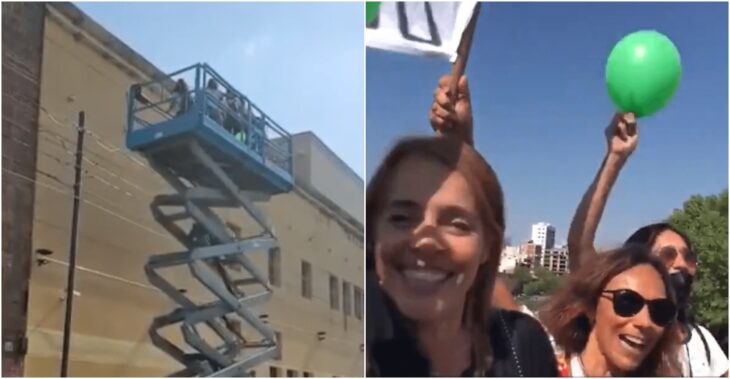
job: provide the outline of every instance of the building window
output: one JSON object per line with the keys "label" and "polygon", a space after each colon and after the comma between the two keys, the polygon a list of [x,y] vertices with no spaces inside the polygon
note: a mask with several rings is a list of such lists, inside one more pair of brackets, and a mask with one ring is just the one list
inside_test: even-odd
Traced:
{"label": "building window", "polygon": [[308,299],[312,299],[312,283],[311,264],[308,262],[302,260],[301,269],[301,292],[303,297]]}
{"label": "building window", "polygon": [[283,356],[283,338],[281,332],[275,330],[275,334],[278,351],[279,352],[276,358],[274,359],[278,360],[281,360]]}
{"label": "building window", "polygon": [[313,373],[305,371],[303,373],[303,377],[313,377]]}
{"label": "building window", "polygon": [[288,369],[287,370],[287,377],[298,377],[298,374],[296,370]]}
{"label": "building window", "polygon": [[271,285],[278,287],[281,285],[281,262],[280,249],[277,247],[269,250],[269,280]]}
{"label": "building window", "polygon": [[350,283],[343,281],[342,285],[343,311],[345,315],[351,315],[352,310],[351,309],[351,298]]}
{"label": "building window", "polygon": [[357,319],[362,320],[363,316],[363,298],[362,289],[356,286],[354,288],[354,314]]}
{"label": "building window", "polygon": [[252,371],[248,371],[250,372],[248,373],[250,377],[256,377],[256,371],[254,370],[250,370]]}
{"label": "building window", "polygon": [[280,375],[280,368],[279,368],[275,366],[270,366],[270,377],[279,377]]}
{"label": "building window", "polygon": [[330,305],[331,309],[335,310],[339,310],[339,282],[336,276],[330,274],[329,280],[330,296]]}

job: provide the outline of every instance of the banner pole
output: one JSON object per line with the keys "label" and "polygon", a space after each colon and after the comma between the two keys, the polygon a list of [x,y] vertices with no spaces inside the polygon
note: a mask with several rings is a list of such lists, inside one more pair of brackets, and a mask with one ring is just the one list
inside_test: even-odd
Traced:
{"label": "banner pole", "polygon": [[464,73],[469,56],[470,50],[477,21],[480,11],[481,3],[477,2],[475,6],[473,14],[469,22],[462,35],[462,38],[457,50],[457,57],[452,66],[452,73],[451,71],[452,81],[450,87],[454,102],[456,100],[457,86],[459,80]]}
{"label": "banner pole", "polygon": [[[475,6],[473,14],[462,35],[457,51],[457,57],[452,66],[451,75],[451,81],[449,84],[449,88],[452,104],[456,104],[458,95],[458,84],[459,80],[464,74],[469,55],[473,37],[478,17],[480,11],[481,3],[477,2]],[[456,134],[468,144],[473,146],[473,131],[469,130]],[[443,134],[444,131],[454,128],[456,126],[452,125],[443,131],[436,130],[438,134]]]}

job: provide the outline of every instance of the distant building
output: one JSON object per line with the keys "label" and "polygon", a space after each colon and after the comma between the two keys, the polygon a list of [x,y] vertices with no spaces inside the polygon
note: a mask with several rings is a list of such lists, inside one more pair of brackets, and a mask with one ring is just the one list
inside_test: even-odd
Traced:
{"label": "distant building", "polygon": [[539,256],[542,250],[542,247],[531,240],[524,243],[519,246],[519,256],[520,258],[515,266],[527,267],[532,271],[533,266],[535,263],[535,257]]}
{"label": "distant building", "polygon": [[513,273],[515,268],[521,260],[520,250],[520,246],[505,246],[501,254],[500,264],[497,272],[510,274]]}
{"label": "distant building", "polygon": [[547,249],[539,254],[536,260],[536,264],[550,271],[560,275],[565,274],[569,272],[569,253],[567,247]]}
{"label": "distant building", "polygon": [[555,227],[548,223],[540,222],[532,225],[532,229],[531,238],[534,243],[541,246],[542,250],[550,249],[554,247],[555,241]]}
{"label": "distant building", "polygon": [[531,240],[524,243],[519,246],[519,253],[522,258],[531,260],[542,251],[542,247],[538,244]]}

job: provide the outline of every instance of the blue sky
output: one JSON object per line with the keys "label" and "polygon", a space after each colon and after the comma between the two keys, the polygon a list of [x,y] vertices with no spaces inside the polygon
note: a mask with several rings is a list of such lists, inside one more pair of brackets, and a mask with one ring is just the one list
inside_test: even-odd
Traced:
{"label": "blue sky", "polygon": [[290,133],[312,130],[360,176],[364,176],[363,120],[364,88],[364,51],[363,46],[364,8],[361,3],[100,3],[84,3],[75,4],[103,26],[163,71],[171,72],[197,62],[207,62],[234,86],[250,98]]}
{"label": "blue sky", "polygon": [[[603,131],[614,111],[606,91],[603,77],[605,60],[612,47],[624,35],[640,29],[655,29],[669,36],[679,48],[683,65],[683,77],[677,93],[668,107],[655,115],[639,121],[641,134],[638,148],[623,171],[609,201],[597,238],[599,244],[606,247],[620,243],[638,226],[664,218],[692,194],[715,194],[728,187],[728,3],[600,3],[489,3],[482,7],[468,68],[475,120],[476,146],[497,171],[505,193],[508,223],[507,234],[515,244],[529,238],[531,224],[544,220],[556,226],[558,244],[565,239],[571,218],[582,195],[594,177],[605,153]],[[371,175],[389,147],[399,136],[429,133],[427,113],[438,78],[451,69],[447,61],[391,53],[367,49],[367,96],[366,124],[367,179]]]}

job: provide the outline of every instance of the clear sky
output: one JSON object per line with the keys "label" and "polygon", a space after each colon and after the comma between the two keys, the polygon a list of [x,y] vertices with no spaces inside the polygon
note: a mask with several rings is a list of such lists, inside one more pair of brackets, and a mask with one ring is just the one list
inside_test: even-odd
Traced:
{"label": "clear sky", "polygon": [[91,17],[163,71],[171,72],[198,62],[207,62],[237,89],[249,97],[283,127],[292,133],[312,130],[362,178],[364,173],[364,108],[364,51],[363,47],[364,7],[361,3],[75,3]]}
{"label": "clear sky", "polygon": [[[641,120],[639,146],[622,173],[609,201],[597,238],[599,245],[606,247],[620,243],[637,227],[666,217],[692,194],[715,194],[728,187],[728,3],[551,3],[488,3],[482,7],[468,68],[475,120],[476,146],[497,171],[505,193],[508,224],[507,234],[515,245],[529,238],[531,224],[546,220],[557,227],[557,244],[565,241],[569,224],[578,202],[595,175],[606,150],[603,131],[614,111],[606,91],[603,77],[605,60],[612,47],[624,35],[640,29],[655,29],[669,36],[679,48],[683,65],[683,77],[677,93],[668,107],[654,116]],[[429,133],[427,113],[438,78],[451,69],[448,61],[367,50],[367,138],[367,179],[371,175],[389,147],[399,136]]]}

